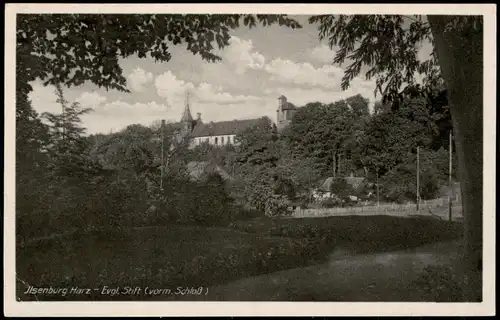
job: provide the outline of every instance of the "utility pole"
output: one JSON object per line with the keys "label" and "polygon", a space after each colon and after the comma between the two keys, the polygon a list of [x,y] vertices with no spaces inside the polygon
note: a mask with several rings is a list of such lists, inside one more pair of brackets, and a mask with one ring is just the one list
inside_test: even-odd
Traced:
{"label": "utility pole", "polygon": [[452,197],[453,193],[452,182],[452,143],[453,135],[452,137],[452,132],[450,129],[449,138],[449,193],[448,197],[449,217],[449,221],[452,221]]}
{"label": "utility pole", "polygon": [[419,184],[419,169],[420,171],[419,164],[419,148],[417,145],[417,200],[416,205],[417,213],[419,210],[420,195]]}
{"label": "utility pole", "polygon": [[62,113],[62,140],[65,141],[66,139],[66,115],[65,100],[63,99],[61,99]]}
{"label": "utility pole", "polygon": [[336,176],[336,152],[333,152],[333,178],[337,177]]}
{"label": "utility pole", "polygon": [[379,209],[379,204],[380,206],[379,199],[379,181],[378,166],[376,169],[376,185],[377,201],[377,212]]}
{"label": "utility pole", "polygon": [[165,120],[162,119],[161,124],[160,132],[161,142],[161,162],[160,181],[160,190],[163,191],[163,182],[164,164],[164,134]]}
{"label": "utility pole", "polygon": [[338,172],[340,176],[341,177],[342,177],[341,173],[342,173],[341,169],[342,161],[341,163],[342,157],[342,153],[339,153],[338,160]]}

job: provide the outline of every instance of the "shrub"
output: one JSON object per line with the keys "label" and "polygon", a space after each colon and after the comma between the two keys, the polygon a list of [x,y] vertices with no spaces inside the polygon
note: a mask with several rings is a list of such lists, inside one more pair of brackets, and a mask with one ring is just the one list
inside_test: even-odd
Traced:
{"label": "shrub", "polygon": [[342,199],[346,198],[354,192],[351,187],[344,178],[334,178],[330,187],[330,192],[335,195]]}
{"label": "shrub", "polygon": [[272,217],[274,217],[290,215],[292,213],[288,210],[288,206],[289,208],[291,202],[289,201],[285,195],[274,194],[268,198],[266,202],[266,215]]}
{"label": "shrub", "polygon": [[165,181],[160,198],[160,205],[168,216],[168,220],[183,224],[187,224],[206,225],[206,226],[224,224],[231,220],[233,207],[233,202],[227,191],[223,179],[216,173],[210,173],[203,180],[194,182],[183,176],[173,177]]}
{"label": "shrub", "polygon": [[321,207],[326,208],[332,208],[336,206],[340,205],[340,202],[335,200],[335,199],[330,198],[330,199],[323,200],[321,203]]}

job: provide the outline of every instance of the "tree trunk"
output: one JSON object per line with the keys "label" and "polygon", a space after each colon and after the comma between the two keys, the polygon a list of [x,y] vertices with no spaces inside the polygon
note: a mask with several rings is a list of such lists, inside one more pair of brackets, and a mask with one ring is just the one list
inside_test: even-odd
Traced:
{"label": "tree trunk", "polygon": [[483,210],[483,183],[482,179],[483,169],[483,34],[482,27],[476,31],[459,29],[445,30],[446,24],[457,17],[436,16],[432,15],[427,17],[431,27],[436,51],[442,75],[448,91],[448,102],[450,107],[458,157],[458,171],[461,184],[461,188],[464,223],[464,237],[463,268],[465,284],[465,301],[476,302],[482,301],[482,266],[483,228],[482,224]]}

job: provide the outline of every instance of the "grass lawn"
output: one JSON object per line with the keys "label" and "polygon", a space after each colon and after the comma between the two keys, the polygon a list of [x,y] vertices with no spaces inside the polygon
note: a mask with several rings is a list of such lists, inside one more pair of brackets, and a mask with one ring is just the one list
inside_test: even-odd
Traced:
{"label": "grass lawn", "polygon": [[437,219],[416,217],[412,218],[405,218],[382,215],[377,216],[336,216],[313,218],[285,218],[277,219],[263,218],[232,223],[230,227],[237,230],[271,236],[287,237],[301,239],[306,239],[320,246],[327,246],[331,248],[340,248],[355,253],[381,252],[414,248],[426,244],[457,239],[461,237],[462,231],[462,222],[451,222]]}
{"label": "grass lawn", "polygon": [[[48,240],[19,249],[17,253],[17,294],[20,300],[130,300],[166,300],[165,296],[144,295],[145,287],[175,290],[179,287],[207,287],[261,274],[304,266],[324,261],[338,247],[357,252],[376,252],[416,247],[423,244],[458,238],[462,232],[460,224],[436,220],[392,217],[386,216],[345,216],[339,217],[292,219],[258,219],[233,223],[227,228],[214,228],[179,226],[141,228],[104,234],[96,233]],[[35,287],[72,288],[90,288],[91,293],[43,295],[24,295],[27,284]],[[104,286],[110,288],[141,287],[143,292],[138,294],[101,295]]]}
{"label": "grass lawn", "polygon": [[[101,295],[101,290],[105,285],[109,288],[123,287],[160,288],[171,288],[174,292],[177,286],[188,287],[197,287],[229,282],[236,279],[300,266],[315,258],[304,241],[282,237],[272,237],[254,234],[248,234],[235,230],[195,227],[164,227],[135,229],[130,231],[103,235],[98,234],[80,235],[62,239],[52,239],[18,250],[17,257],[18,282],[17,295],[22,300],[124,300],[145,299],[140,295]],[[92,289],[91,294],[41,295],[25,295],[26,284],[36,287],[72,288],[76,287]]]}

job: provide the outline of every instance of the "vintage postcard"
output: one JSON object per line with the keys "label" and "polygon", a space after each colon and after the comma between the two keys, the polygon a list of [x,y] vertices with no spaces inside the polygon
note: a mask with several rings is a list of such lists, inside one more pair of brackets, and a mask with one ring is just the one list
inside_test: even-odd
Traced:
{"label": "vintage postcard", "polygon": [[385,315],[494,315],[495,283],[496,8],[493,4],[455,5],[362,4],[344,5],[188,4],[6,4],[5,59],[4,303],[7,316],[180,316],[240,316],[281,315],[288,316]]}

